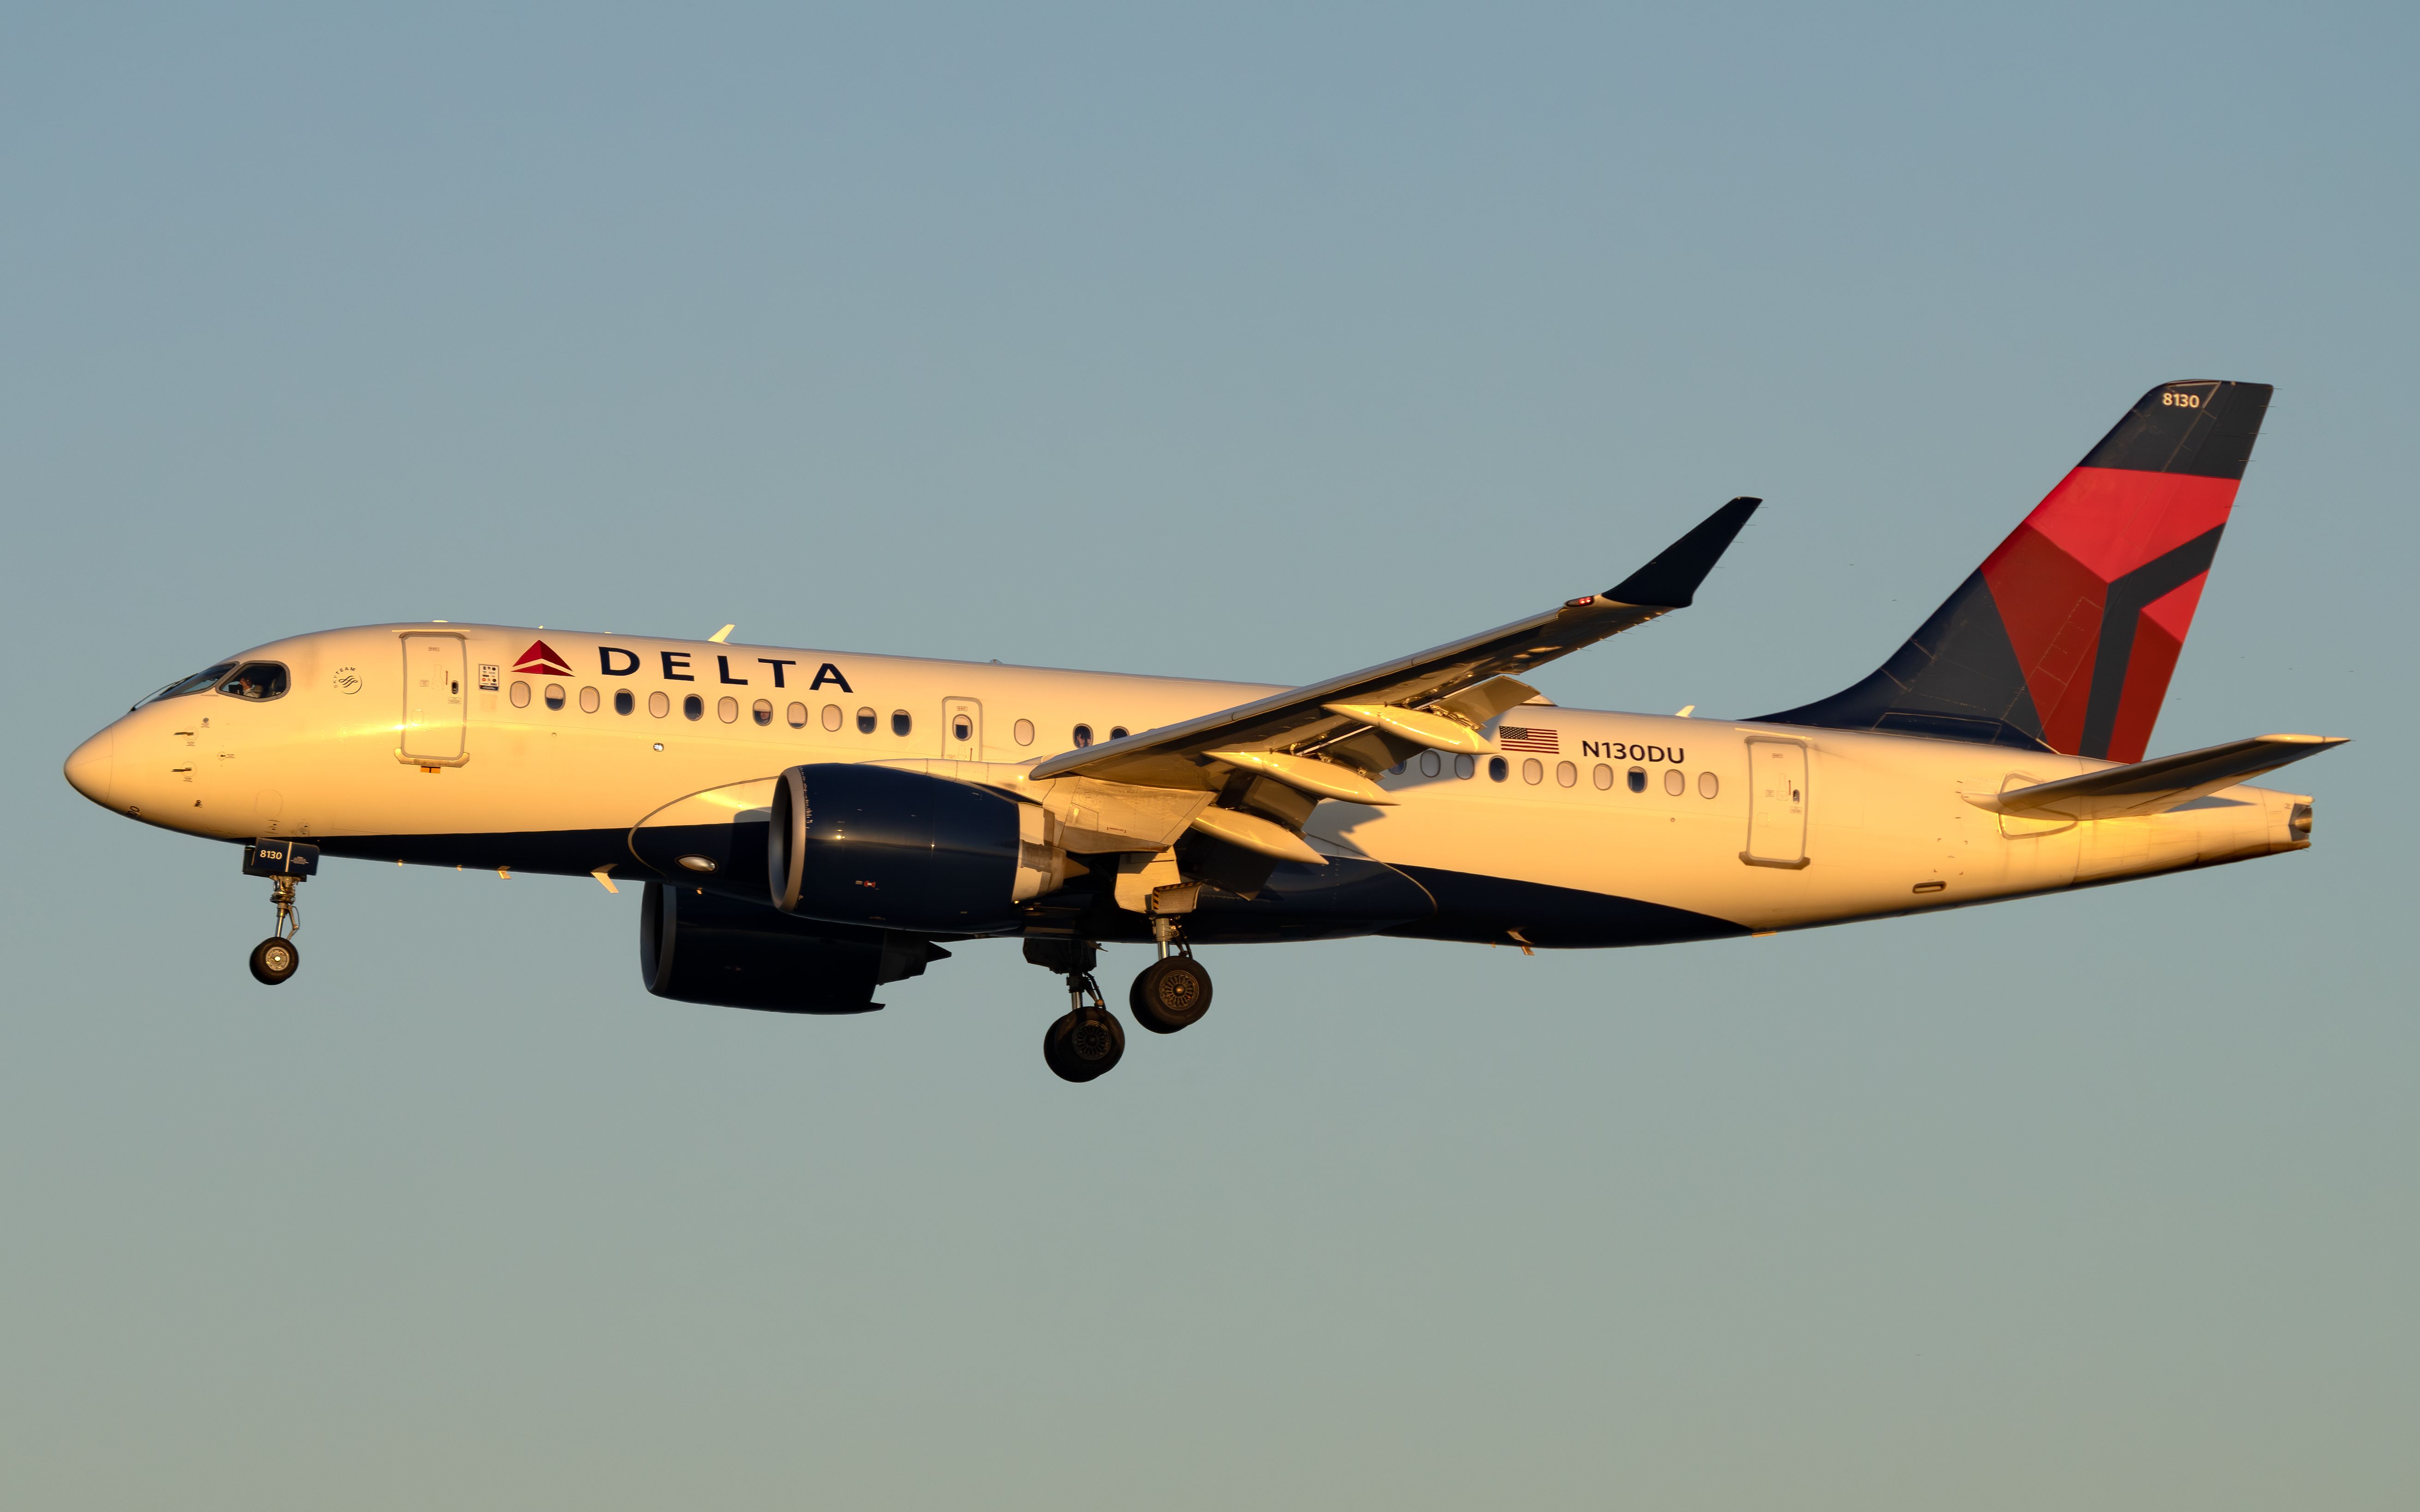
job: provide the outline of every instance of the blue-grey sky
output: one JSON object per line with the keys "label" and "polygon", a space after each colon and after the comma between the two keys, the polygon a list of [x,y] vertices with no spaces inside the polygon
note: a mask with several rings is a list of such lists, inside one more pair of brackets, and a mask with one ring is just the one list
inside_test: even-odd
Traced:
{"label": "blue-grey sky", "polygon": [[[1608,8],[11,8],[0,11],[0,608],[17,660],[0,1055],[0,1503],[24,1508],[1299,1507],[2388,1508],[2420,1501],[2420,1041],[2406,939],[2414,894],[2412,410],[2419,25],[2409,7]],[[334,863],[304,890],[306,969],[272,994],[242,969],[270,913],[228,850],[114,821],[65,787],[58,762],[137,695],[228,650],[324,625],[439,616],[1028,662],[1295,682],[1406,652],[1610,582],[1731,494],[1771,501],[1691,611],[1553,667],[1542,684],[1566,704],[1750,715],[1832,690],[1874,666],[2148,385],[2190,377],[2273,381],[2278,395],[2153,745],[2164,751],[2274,729],[2355,736],[2285,779],[2319,796],[2311,853],[2111,889],[1749,942],[1560,955],[1381,941],[1218,950],[1212,1016],[1078,1089],[1040,1064],[1057,985],[1003,945],[968,947],[862,1020],[798,1020],[662,1003],[638,984],[635,903],[585,883]]]}

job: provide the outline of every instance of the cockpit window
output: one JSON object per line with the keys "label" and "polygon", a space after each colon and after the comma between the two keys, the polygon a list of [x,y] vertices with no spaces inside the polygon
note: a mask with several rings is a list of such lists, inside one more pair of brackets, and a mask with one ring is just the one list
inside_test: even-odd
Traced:
{"label": "cockpit window", "polygon": [[248,662],[242,664],[220,684],[218,690],[224,694],[256,702],[266,702],[283,696],[288,689],[288,672],[285,665],[272,662]]}
{"label": "cockpit window", "polygon": [[148,703],[170,698],[211,690],[237,667],[236,663],[221,663],[187,678],[173,683],[144,700],[141,703]]}

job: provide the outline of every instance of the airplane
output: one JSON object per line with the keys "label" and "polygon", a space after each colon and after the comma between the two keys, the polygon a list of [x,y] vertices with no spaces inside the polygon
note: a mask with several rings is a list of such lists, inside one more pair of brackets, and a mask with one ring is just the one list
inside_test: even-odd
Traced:
{"label": "airplane", "polygon": [[1133,1021],[1164,1035],[1200,1022],[1213,995],[1197,946],[1380,935],[1548,949],[1742,937],[2000,901],[2307,849],[2314,800],[2246,782],[2343,740],[2276,733],[2143,759],[2273,391],[2269,385],[2195,379],[2151,388],[1877,671],[1830,697],[1749,719],[1565,709],[1525,681],[1552,660],[1686,607],[1761,502],[1734,498],[1618,584],[1419,654],[1295,688],[730,643],[731,625],[706,641],[427,621],[307,633],[224,657],[143,699],[66,759],[66,779],[92,802],[147,825],[241,846],[243,874],[270,881],[277,925],[249,961],[259,982],[283,983],[299,966],[297,888],[329,856],[640,883],[640,969],[647,992],[683,1002],[810,1015],[873,1011],[880,986],[920,975],[963,942],[1004,938],[1065,982],[1069,1006],[1045,1031],[1045,1064],[1078,1084],[1117,1065],[1126,1040],[1094,977],[1103,943],[1156,947],[1127,995]]}

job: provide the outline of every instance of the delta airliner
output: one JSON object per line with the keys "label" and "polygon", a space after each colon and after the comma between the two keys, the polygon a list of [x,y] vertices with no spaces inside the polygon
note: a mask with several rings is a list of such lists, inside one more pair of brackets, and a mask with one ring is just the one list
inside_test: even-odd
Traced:
{"label": "delta airliner", "polygon": [[1995,901],[2307,849],[2312,798],[2243,783],[2340,740],[2276,733],[2146,761],[2150,734],[2272,393],[2264,384],[2188,380],[2151,389],[1877,672],[1833,697],[1750,719],[1563,709],[1525,682],[1551,660],[1687,605],[1760,501],[1734,499],[1621,582],[1478,636],[1298,688],[440,622],[322,630],[233,654],[145,699],[68,757],[67,780],[94,803],[147,825],[241,846],[244,873],[269,880],[278,925],[250,962],[264,984],[295,972],[298,887],[326,856],[573,876],[644,887],[639,964],[648,992],[687,1002],[808,1014],[868,1011],[881,984],[920,974],[963,941],[1016,937],[1027,959],[1064,978],[1071,1006],[1045,1032],[1045,1061],[1067,1081],[1089,1081],[1118,1062],[1125,1034],[1093,977],[1102,941],[1157,945],[1126,997],[1131,1018],[1162,1034],[1197,1023],[1212,995],[1196,947],[1379,934],[1540,949],[1638,945],[1746,935]]}

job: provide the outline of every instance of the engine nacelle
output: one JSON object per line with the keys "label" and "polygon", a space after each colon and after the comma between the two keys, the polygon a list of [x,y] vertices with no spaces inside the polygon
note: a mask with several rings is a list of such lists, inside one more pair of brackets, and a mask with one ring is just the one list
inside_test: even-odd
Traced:
{"label": "engine nacelle", "polygon": [[1051,818],[1039,807],[951,779],[868,764],[821,764],[791,767],[777,780],[766,839],[770,901],[785,914],[879,929],[970,934],[1013,931],[1023,922],[1017,904],[1058,887],[1085,870],[1050,841]]}
{"label": "engine nacelle", "polygon": [[646,989],[657,996],[717,1006],[799,1013],[857,1013],[882,1008],[871,999],[878,984],[922,974],[928,961],[947,958],[948,952],[921,938],[785,917],[756,902],[739,902],[685,886],[650,882],[645,886],[641,924],[641,967]]}

